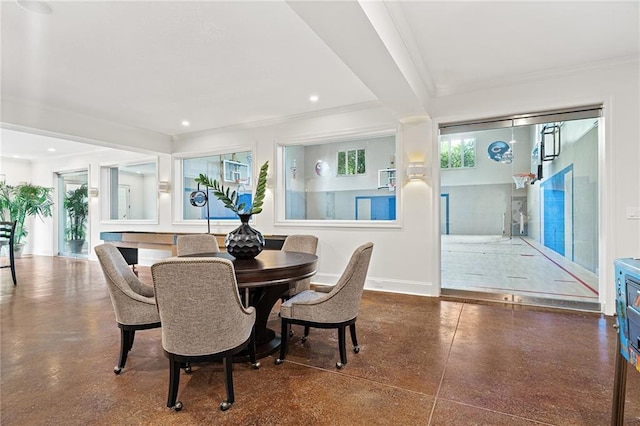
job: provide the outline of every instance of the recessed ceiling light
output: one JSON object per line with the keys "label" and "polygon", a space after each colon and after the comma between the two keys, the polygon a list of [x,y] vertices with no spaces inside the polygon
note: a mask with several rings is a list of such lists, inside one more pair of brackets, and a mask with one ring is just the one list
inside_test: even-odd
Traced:
{"label": "recessed ceiling light", "polygon": [[44,1],[38,0],[17,0],[17,4],[27,11],[39,14],[48,15],[52,13],[53,11],[52,7]]}
{"label": "recessed ceiling light", "polygon": [[190,124],[190,122],[186,120],[183,120],[181,124],[183,125],[181,126],[188,127]]}
{"label": "recessed ceiling light", "polygon": [[48,152],[54,152],[57,150],[54,148],[48,148]]}
{"label": "recessed ceiling light", "polygon": [[312,102],[317,102],[319,99],[320,98],[316,95],[311,95],[309,99]]}

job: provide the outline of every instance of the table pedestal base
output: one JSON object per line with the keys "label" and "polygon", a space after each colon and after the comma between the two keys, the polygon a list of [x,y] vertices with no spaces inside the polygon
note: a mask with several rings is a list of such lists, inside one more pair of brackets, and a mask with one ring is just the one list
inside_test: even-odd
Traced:
{"label": "table pedestal base", "polygon": [[[281,341],[280,335],[266,326],[272,309],[276,303],[289,289],[289,283],[284,283],[267,287],[258,287],[250,289],[249,294],[249,305],[255,307],[256,311],[255,333],[256,339],[256,356],[258,359],[263,358],[275,352],[279,349]],[[248,360],[248,351],[243,351],[236,356],[233,360],[244,361]]]}

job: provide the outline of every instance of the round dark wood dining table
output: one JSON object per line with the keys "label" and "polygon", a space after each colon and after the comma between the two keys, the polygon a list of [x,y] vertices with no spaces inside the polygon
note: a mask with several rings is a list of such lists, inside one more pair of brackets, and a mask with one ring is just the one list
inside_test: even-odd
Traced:
{"label": "round dark wood dining table", "polygon": [[312,254],[275,250],[264,250],[253,259],[237,259],[225,252],[191,254],[183,257],[215,257],[231,260],[234,266],[236,278],[241,297],[246,298],[248,294],[248,306],[255,306],[256,312],[255,333],[256,337],[256,354],[259,359],[265,357],[278,350],[281,340],[279,334],[268,328],[267,324],[271,310],[276,303],[289,289],[295,282],[312,276],[316,273],[318,256]]}

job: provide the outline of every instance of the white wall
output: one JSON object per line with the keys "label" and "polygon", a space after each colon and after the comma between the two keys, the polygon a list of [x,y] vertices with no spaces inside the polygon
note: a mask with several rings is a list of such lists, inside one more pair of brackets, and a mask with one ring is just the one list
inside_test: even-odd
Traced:
{"label": "white wall", "polygon": [[31,161],[25,160],[2,157],[0,157],[0,175],[4,175],[5,182],[10,185],[16,185],[22,182],[31,182],[32,174],[32,170]]}
{"label": "white wall", "polygon": [[[434,118],[434,138],[437,133],[437,123],[482,118],[509,114],[530,112],[592,104],[600,102],[604,104],[604,124],[600,130],[604,142],[599,148],[600,244],[600,301],[604,303],[604,312],[613,314],[615,299],[613,273],[613,261],[618,257],[640,257],[640,221],[626,218],[627,207],[640,206],[640,129],[637,124],[640,113],[640,103],[639,62],[635,60],[612,66],[562,73],[540,81],[534,81],[477,91],[465,94],[455,94],[435,99],[431,111]],[[432,280],[439,282],[439,278],[431,276]]]}

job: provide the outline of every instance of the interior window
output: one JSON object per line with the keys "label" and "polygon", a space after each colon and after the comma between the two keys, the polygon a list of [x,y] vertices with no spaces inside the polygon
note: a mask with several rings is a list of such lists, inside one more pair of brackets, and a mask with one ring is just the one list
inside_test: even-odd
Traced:
{"label": "interior window", "polygon": [[397,216],[395,159],[396,155],[396,145],[395,134],[353,137],[346,139],[313,142],[302,145],[283,145],[279,146],[280,162],[284,175],[284,220],[395,221]]}
{"label": "interior window", "polygon": [[102,215],[103,220],[119,221],[140,220],[157,220],[157,195],[158,191],[157,174],[157,161],[120,164],[101,167],[101,196],[105,202],[100,204],[103,206]]}
{"label": "interior window", "polygon": [[208,202],[201,207],[195,207],[190,201],[191,193],[198,190],[206,191],[207,189],[198,185],[194,180],[201,174],[206,174],[209,178],[217,180],[232,191],[237,191],[241,202],[251,205],[253,180],[252,171],[252,156],[251,151],[237,152],[197,157],[183,158],[179,160],[182,172],[181,182],[182,186],[182,208],[181,212],[183,220],[194,220],[207,219],[207,214],[211,220],[228,220],[237,219],[237,215],[229,209],[209,191]]}

